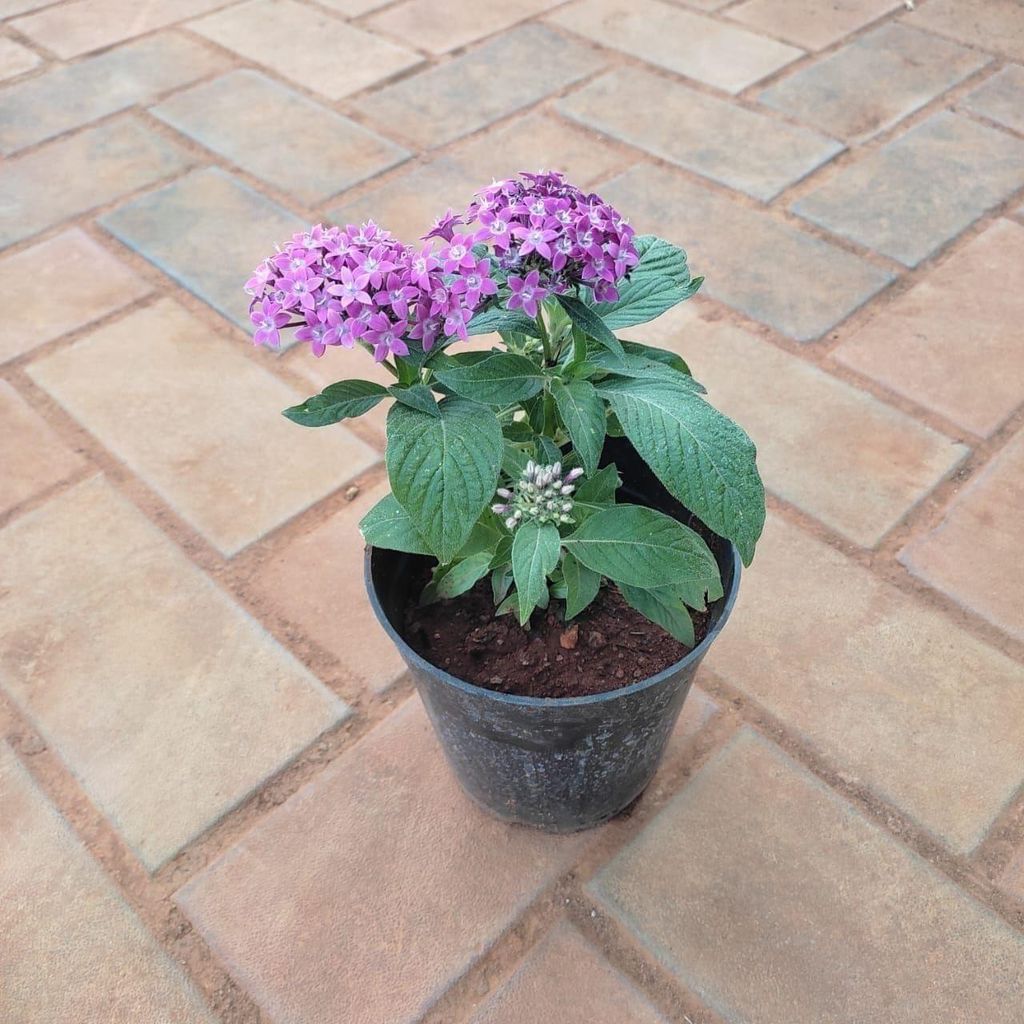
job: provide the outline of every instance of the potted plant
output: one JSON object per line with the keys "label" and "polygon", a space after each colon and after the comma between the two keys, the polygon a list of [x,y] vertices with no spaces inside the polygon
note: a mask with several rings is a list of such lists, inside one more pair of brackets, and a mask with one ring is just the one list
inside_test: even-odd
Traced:
{"label": "potted plant", "polygon": [[[500,817],[562,832],[590,827],[618,813],[641,793],[655,772],[695,671],[732,609],[742,563],[749,564],[764,523],[764,495],[750,438],[712,406],[678,354],[616,338],[616,330],[650,321],[698,291],[683,250],[655,236],[637,236],[615,209],[554,173],[524,174],[481,190],[465,212],[443,216],[415,250],[373,224],[301,232],[261,264],[249,282],[256,343],[277,345],[281,331],[290,328],[320,356],[331,346],[366,348],[395,378],[390,386],[356,378],[338,382],[283,414],[304,427],[326,427],[388,401],[386,464],[392,491],[362,519],[369,598],[381,623],[403,655],[458,779],[470,795]],[[501,338],[488,352],[457,344],[482,333]]]}

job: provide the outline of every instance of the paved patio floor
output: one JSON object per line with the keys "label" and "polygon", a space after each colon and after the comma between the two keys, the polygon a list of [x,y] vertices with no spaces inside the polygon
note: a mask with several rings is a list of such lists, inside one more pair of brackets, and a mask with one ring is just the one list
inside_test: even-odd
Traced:
{"label": "paved patio floor", "polygon": [[[0,0],[0,450],[0,1019],[6,1024],[413,1024],[1020,1024],[1024,1010],[1024,8],[1012,0],[648,0]],[[713,398],[755,437],[769,494],[769,524],[730,625],[704,664],[655,783],[629,815],[596,832],[559,839],[486,819],[456,788],[397,656],[372,619],[363,592],[358,518],[386,489],[381,416],[315,432],[290,425],[278,411],[335,379],[378,373],[363,353],[254,350],[247,340],[244,282],[256,261],[303,224],[375,218],[409,241],[494,176],[555,166],[686,249],[708,285],[691,304],[632,335],[682,352]]]}

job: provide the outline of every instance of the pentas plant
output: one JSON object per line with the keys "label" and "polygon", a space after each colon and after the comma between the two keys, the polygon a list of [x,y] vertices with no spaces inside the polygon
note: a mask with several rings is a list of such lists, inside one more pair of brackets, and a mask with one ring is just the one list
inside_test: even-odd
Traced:
{"label": "pentas plant", "polygon": [[[695,643],[690,609],[700,610],[723,593],[717,562],[700,534],[658,510],[617,500],[621,481],[614,465],[601,463],[606,437],[626,437],[668,491],[715,533],[733,542],[748,565],[765,521],[764,494],[751,441],[739,427],[708,403],[684,361],[673,352],[619,339],[615,331],[647,322],[695,294],[703,279],[691,277],[684,251],[655,236],[636,236],[620,214],[599,196],[582,192],[556,173],[524,174],[482,189],[464,212],[443,215],[416,249],[406,246],[372,223],[340,229],[317,226],[296,236],[260,265],[248,283],[256,343],[276,345],[287,328],[321,355],[331,346],[366,348],[395,378],[390,387],[360,379],[342,380],[284,413],[296,423],[317,428],[362,415],[386,399],[394,402],[388,414],[386,462],[392,491],[365,516],[360,527],[368,544],[437,559],[423,602],[455,598],[489,576],[498,615],[512,612],[526,626],[535,610],[560,601],[566,621],[580,614],[610,582],[628,603],[687,645]],[[484,333],[501,339],[489,351],[457,349],[456,343]]]}

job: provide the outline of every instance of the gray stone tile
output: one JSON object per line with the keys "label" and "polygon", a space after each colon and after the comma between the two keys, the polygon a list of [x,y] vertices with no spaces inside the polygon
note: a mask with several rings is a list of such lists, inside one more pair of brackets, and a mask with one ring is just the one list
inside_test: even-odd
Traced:
{"label": "gray stone tile", "polygon": [[766,202],[843,149],[842,144],[814,132],[751,111],[642,70],[624,67],[602,76],[559,102],[558,110],[576,121]]}
{"label": "gray stone tile", "polygon": [[1024,135],[1024,68],[1016,64],[1005,67],[970,94],[963,102],[964,107],[1014,130]]}
{"label": "gray stone tile", "polygon": [[1024,184],[1024,141],[978,124],[962,115],[942,111],[871,154],[843,169],[837,176],[793,205],[792,210],[816,224],[911,266],[923,260]]}
{"label": "gray stone tile", "polygon": [[922,4],[912,13],[906,16],[908,22],[995,53],[999,53],[1017,61],[1024,61],[1024,18],[1022,14],[1020,0],[929,0],[928,4]]}
{"label": "gray stone tile", "polygon": [[750,209],[716,194],[672,172],[649,165],[639,165],[603,186],[600,192],[641,230],[661,234],[687,249],[694,274],[707,276],[703,291],[801,342],[818,338],[887,284],[893,276],[853,255],[782,222],[769,213]]}
{"label": "gray stone tile", "polygon": [[862,141],[898,122],[986,64],[990,58],[945,39],[898,24],[889,23],[764,90],[758,97],[760,102],[833,135],[854,142]]}

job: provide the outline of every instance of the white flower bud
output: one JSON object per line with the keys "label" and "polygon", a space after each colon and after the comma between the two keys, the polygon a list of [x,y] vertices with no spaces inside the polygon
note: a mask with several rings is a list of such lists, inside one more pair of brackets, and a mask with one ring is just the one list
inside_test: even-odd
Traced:
{"label": "white flower bud", "polygon": [[570,471],[565,478],[567,483],[571,483],[583,476],[584,472],[583,468],[577,467]]}
{"label": "white flower bud", "polygon": [[514,530],[518,523],[517,519],[513,516],[506,519],[505,523],[506,527],[510,530]]}
{"label": "white flower bud", "polygon": [[565,502],[562,506],[562,511],[567,513],[572,511],[573,506],[573,502]]}
{"label": "white flower bud", "polygon": [[505,513],[509,510],[507,504],[502,504],[498,503],[491,506],[491,511],[496,514],[500,515]]}
{"label": "white flower bud", "polygon": [[513,493],[509,489],[503,488],[498,488],[496,492],[497,496],[507,499],[511,499],[513,497]]}
{"label": "white flower bud", "polygon": [[523,515],[522,509],[516,509],[513,514],[513,518],[517,521],[521,519]]}
{"label": "white flower bud", "polygon": [[563,495],[568,495],[573,493],[575,489],[573,485],[568,484],[561,487],[560,492]]}
{"label": "white flower bud", "polygon": [[555,463],[551,467],[553,479],[554,477],[556,479],[562,476],[562,467],[560,463]]}

